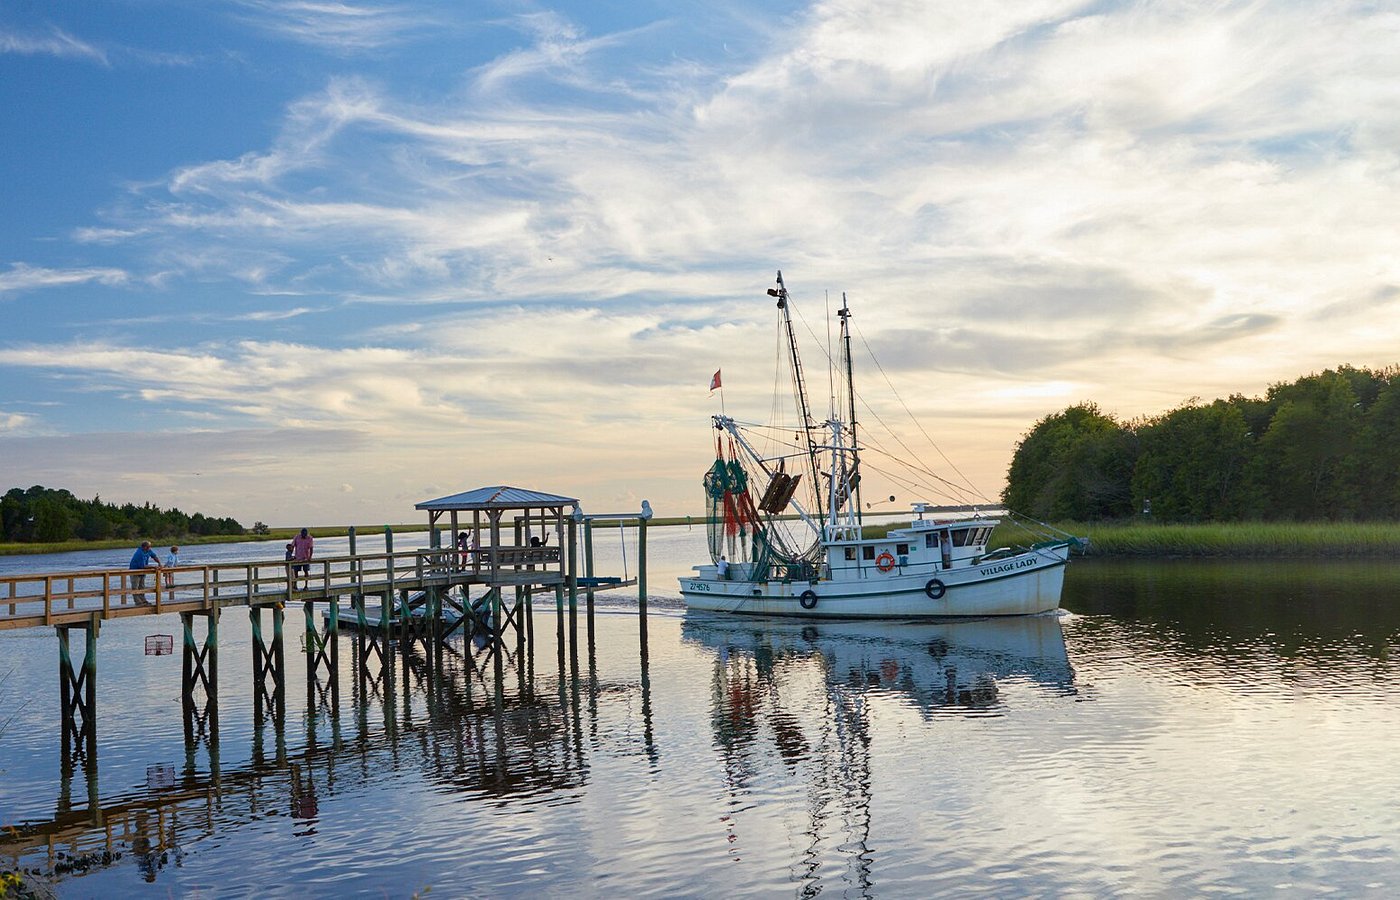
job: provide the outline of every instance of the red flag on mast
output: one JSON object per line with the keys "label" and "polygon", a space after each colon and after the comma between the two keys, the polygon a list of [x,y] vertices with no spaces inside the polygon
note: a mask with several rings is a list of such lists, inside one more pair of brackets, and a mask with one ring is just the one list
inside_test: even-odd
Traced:
{"label": "red flag on mast", "polygon": [[711,381],[709,390],[712,391],[721,388],[721,370],[717,370],[714,374]]}

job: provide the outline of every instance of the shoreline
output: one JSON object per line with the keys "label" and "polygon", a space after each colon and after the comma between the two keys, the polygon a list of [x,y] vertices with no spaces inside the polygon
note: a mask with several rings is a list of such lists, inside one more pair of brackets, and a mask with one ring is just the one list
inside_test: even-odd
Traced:
{"label": "shoreline", "polygon": [[[1089,549],[1079,557],[1163,559],[1170,558],[1400,558],[1400,522],[1334,522],[1168,524],[1133,521],[1106,523],[1054,523],[1056,530],[1090,539]],[[0,543],[0,556],[36,555],[89,550],[110,550],[134,547],[142,538],[95,541],[71,541],[55,543]],[[183,546],[253,542],[288,542],[300,528],[272,528],[267,534],[183,536],[167,543]],[[378,535],[387,527],[395,534],[425,533],[430,527],[426,524],[353,525],[359,535]],[[652,527],[704,526],[704,516],[655,517],[647,523]],[[1017,529],[1003,523],[992,536],[991,546],[1026,540],[1024,534],[1013,534]],[[318,538],[345,536],[351,526],[310,526],[312,536]],[[874,532],[901,527],[907,523],[896,521],[867,527]],[[167,541],[151,539],[154,545]]]}

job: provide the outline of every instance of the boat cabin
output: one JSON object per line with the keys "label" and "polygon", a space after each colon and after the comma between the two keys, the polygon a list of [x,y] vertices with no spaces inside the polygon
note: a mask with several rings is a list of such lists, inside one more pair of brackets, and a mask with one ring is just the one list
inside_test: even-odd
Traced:
{"label": "boat cabin", "polygon": [[987,554],[987,543],[999,520],[995,518],[980,517],[953,521],[941,521],[921,518],[912,522],[909,527],[892,530],[884,537],[829,541],[827,547],[828,577],[840,580],[864,577],[891,571],[934,571],[978,564]]}

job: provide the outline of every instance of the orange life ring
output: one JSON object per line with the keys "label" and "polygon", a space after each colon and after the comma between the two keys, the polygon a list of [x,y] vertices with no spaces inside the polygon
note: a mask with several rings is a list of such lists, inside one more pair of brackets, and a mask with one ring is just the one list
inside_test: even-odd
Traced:
{"label": "orange life ring", "polygon": [[880,554],[876,560],[876,566],[879,571],[883,572],[887,572],[893,569],[895,565],[895,558],[887,551]]}

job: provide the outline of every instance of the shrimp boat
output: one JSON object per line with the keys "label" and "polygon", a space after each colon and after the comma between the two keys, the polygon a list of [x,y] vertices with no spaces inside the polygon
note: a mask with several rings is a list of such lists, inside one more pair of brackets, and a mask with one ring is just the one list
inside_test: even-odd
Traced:
{"label": "shrimp boat", "polygon": [[1003,516],[971,508],[971,514],[945,515],[928,502],[914,503],[910,524],[882,533],[863,524],[861,501],[861,450],[856,428],[856,395],[852,380],[850,313],[844,294],[840,310],[839,373],[847,396],[838,404],[833,390],[832,415],[821,425],[813,422],[792,322],[792,304],[779,271],[776,288],[767,290],[777,301],[793,385],[798,420],[790,439],[773,439],[777,428],[743,425],[727,415],[715,415],[716,459],[703,478],[709,504],[707,525],[711,562],[694,567],[696,575],[679,579],[687,608],[726,613],[809,618],[912,619],[1034,615],[1057,609],[1070,550],[1080,542],[1071,535],[1041,531],[1029,546],[988,548],[991,536]]}

